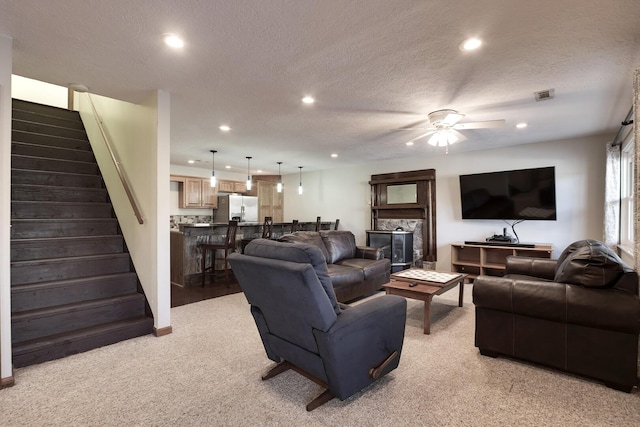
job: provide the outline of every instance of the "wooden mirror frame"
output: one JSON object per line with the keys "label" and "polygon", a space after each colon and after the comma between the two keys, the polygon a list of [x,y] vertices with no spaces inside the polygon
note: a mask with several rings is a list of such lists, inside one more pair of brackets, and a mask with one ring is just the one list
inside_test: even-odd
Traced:
{"label": "wooden mirror frame", "polygon": [[[437,261],[436,226],[436,182],[435,169],[422,170],[372,175],[369,183],[371,187],[371,222],[372,230],[377,230],[378,220],[383,219],[417,219],[422,221],[423,261],[432,262]],[[416,184],[417,194],[417,203],[393,204],[387,203],[387,186],[398,184]]]}

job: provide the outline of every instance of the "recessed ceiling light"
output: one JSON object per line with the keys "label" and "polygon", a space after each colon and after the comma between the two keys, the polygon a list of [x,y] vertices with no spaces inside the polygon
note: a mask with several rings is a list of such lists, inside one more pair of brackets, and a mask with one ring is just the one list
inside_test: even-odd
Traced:
{"label": "recessed ceiling light", "polygon": [[219,126],[219,129],[224,132],[227,132],[231,130],[231,128],[227,125],[223,125]]}
{"label": "recessed ceiling light", "polygon": [[525,128],[527,127],[527,123],[521,122],[523,123],[520,123],[516,124],[516,128],[520,129]]}
{"label": "recessed ceiling light", "polygon": [[338,154],[336,153],[332,153],[331,156],[333,158],[337,158],[338,156]]}
{"label": "recessed ceiling light", "polygon": [[462,51],[470,51],[478,49],[482,44],[482,42],[479,38],[472,37],[461,42],[458,48]]}
{"label": "recessed ceiling light", "polygon": [[195,163],[195,160],[188,160],[188,163],[191,164]]}
{"label": "recessed ceiling light", "polygon": [[163,35],[163,39],[166,45],[167,45],[173,48],[181,48],[184,46],[184,42],[180,37],[175,34],[168,33]]}
{"label": "recessed ceiling light", "polygon": [[226,165],[225,167],[226,169],[230,169],[232,167],[230,165]]}
{"label": "recessed ceiling light", "polygon": [[408,141],[410,142],[406,142],[407,147],[408,146],[410,146],[414,145],[414,142],[413,141]]}
{"label": "recessed ceiling light", "polygon": [[306,96],[302,98],[302,102],[306,104],[313,104],[315,101],[316,100],[312,97],[310,96]]}

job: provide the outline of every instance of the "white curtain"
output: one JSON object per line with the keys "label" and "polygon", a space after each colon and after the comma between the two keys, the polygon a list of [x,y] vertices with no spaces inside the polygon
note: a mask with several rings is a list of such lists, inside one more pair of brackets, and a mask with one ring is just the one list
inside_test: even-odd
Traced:
{"label": "white curtain", "polygon": [[604,226],[604,233],[603,240],[605,244],[615,250],[615,246],[619,243],[620,213],[620,182],[621,144],[614,145],[610,143],[607,144],[606,159],[605,186]]}
{"label": "white curtain", "polygon": [[639,144],[640,138],[640,68],[635,70],[634,74],[633,91],[633,100],[634,140],[635,147],[634,172],[635,181],[634,186],[634,232],[635,246],[634,250],[635,256],[635,270],[640,272],[640,215],[638,211],[640,204],[640,177],[639,173],[640,153],[640,148]]}

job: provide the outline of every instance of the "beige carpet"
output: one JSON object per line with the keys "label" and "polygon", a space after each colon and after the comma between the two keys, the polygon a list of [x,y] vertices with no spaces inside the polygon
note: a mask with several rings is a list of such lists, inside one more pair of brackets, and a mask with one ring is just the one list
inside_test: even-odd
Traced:
{"label": "beige carpet", "polygon": [[230,295],[172,309],[173,334],[159,338],[146,336],[63,359],[16,370],[16,386],[0,391],[0,426],[254,426],[258,425],[299,426],[442,426],[640,426],[640,394],[637,389],[628,394],[609,389],[597,382],[502,358],[494,359],[481,356],[473,345],[474,313],[471,301],[471,285],[466,285],[465,307],[458,309],[456,290],[434,298],[432,309],[432,335],[422,334],[422,303],[410,299],[404,348],[399,368],[362,392],[345,401],[334,400],[310,413],[305,411],[305,404],[322,391],[317,385],[293,372],[288,372],[265,382],[259,378],[269,365],[243,294]]}

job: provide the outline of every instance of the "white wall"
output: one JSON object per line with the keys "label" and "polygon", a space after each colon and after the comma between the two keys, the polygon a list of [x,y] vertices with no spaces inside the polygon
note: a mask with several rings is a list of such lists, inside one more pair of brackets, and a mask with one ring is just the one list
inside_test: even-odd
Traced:
{"label": "white wall", "polygon": [[498,149],[420,158],[416,157],[400,160],[394,160],[353,167],[302,173],[304,192],[302,196],[297,195],[298,175],[283,176],[285,187],[285,220],[314,221],[317,215],[326,220],[340,219],[340,228],[354,232],[359,245],[366,242],[365,230],[370,229],[370,187],[368,183],[372,174],[428,169],[436,169],[437,269],[449,270],[450,264],[450,243],[468,240],[481,241],[494,233],[501,234],[505,223],[501,221],[475,220],[461,220],[461,213],[458,175],[464,174],[548,166],[555,166],[556,179],[557,221],[525,221],[515,227],[521,242],[552,243],[555,256],[573,241],[586,238],[602,239],[603,223],[605,145],[613,136],[603,136],[523,145]]}
{"label": "white wall", "polygon": [[10,189],[11,179],[10,170],[11,160],[11,82],[12,60],[12,39],[0,34],[0,384],[10,384],[12,377],[11,315],[10,310],[10,213],[11,193]]}
{"label": "white wall", "polygon": [[62,108],[68,108],[68,89],[64,87],[16,75],[12,75],[12,97],[18,99],[37,103]]}
{"label": "white wall", "polygon": [[130,184],[144,219],[144,224],[139,225],[101,136],[89,104],[87,94],[77,94],[76,101],[104,179],[135,268],[154,316],[156,330],[170,326],[169,235],[166,231],[169,214],[169,195],[166,190],[169,179],[169,130],[169,95],[161,91],[154,93],[143,103],[136,105],[95,95],[91,95],[109,138]]}

